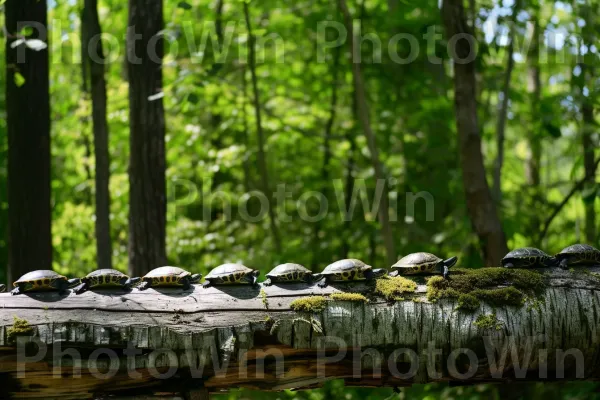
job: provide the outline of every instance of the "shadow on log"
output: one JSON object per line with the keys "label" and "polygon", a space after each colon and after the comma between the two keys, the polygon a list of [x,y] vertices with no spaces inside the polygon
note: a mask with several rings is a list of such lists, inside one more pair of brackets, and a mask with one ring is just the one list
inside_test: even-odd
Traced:
{"label": "shadow on log", "polygon": [[[539,298],[528,298],[521,306],[492,306],[484,302],[468,312],[457,310],[457,299],[441,299],[434,303],[427,301],[427,287],[422,284],[403,301],[390,302],[374,296],[372,284],[354,283],[323,288],[302,284],[263,287],[257,290],[246,287],[195,289],[182,293],[176,290],[116,292],[88,292],[80,296],[45,293],[17,296],[0,294],[0,386],[3,393],[21,398],[88,398],[111,395],[151,396],[156,394],[189,397],[190,393],[220,392],[235,387],[270,390],[315,388],[330,379],[344,379],[348,386],[401,386],[429,382],[454,382],[461,384],[523,380],[593,379],[598,376],[600,327],[600,279],[596,274],[600,267],[571,271],[549,269],[543,272],[544,292]],[[325,296],[324,309],[313,312],[296,312],[291,309],[292,302],[311,296]],[[369,302],[332,300],[330,296],[341,291],[365,294]]]}

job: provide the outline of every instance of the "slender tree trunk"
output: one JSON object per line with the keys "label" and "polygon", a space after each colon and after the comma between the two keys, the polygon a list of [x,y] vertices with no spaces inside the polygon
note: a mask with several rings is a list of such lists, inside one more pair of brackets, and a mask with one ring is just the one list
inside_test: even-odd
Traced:
{"label": "slender tree trunk", "polygon": [[[252,80],[252,85],[254,97],[254,104],[258,145],[258,165],[261,176],[262,189],[267,198],[272,199],[272,192],[270,188],[269,178],[265,150],[265,140],[262,125],[260,101],[258,86],[258,81],[256,71],[256,62],[255,45],[256,39],[252,32],[252,28],[250,19],[248,3],[244,2],[244,10],[245,20],[248,32],[249,39],[248,43],[249,47],[249,64]],[[274,202],[268,207],[271,229],[276,250],[278,254],[281,254],[281,241],[276,219],[276,212]]]}
{"label": "slender tree trunk", "polygon": [[503,97],[499,107],[496,131],[497,141],[497,154],[495,162],[494,175],[492,194],[495,201],[500,206],[502,198],[502,189],[501,185],[502,179],[502,170],[504,162],[504,154],[505,132],[510,94],[510,86],[512,74],[514,67],[514,43],[516,32],[516,17],[520,9],[518,2],[515,2],[510,29],[509,42],[507,49],[507,64],[504,77],[502,93]]}
{"label": "slender tree trunk", "polygon": [[[463,182],[468,213],[475,231],[479,238],[483,253],[485,264],[489,266],[499,266],[502,258],[508,251],[505,235],[487,182],[481,148],[481,139],[477,116],[475,66],[475,62],[454,62],[455,107],[457,128],[459,138],[461,163],[463,175]],[[442,14],[448,39],[460,34],[465,34],[472,37],[472,33],[466,22],[462,0],[444,0],[442,7]],[[470,44],[465,38],[456,42],[454,57],[460,60],[466,60],[471,54]]]}
{"label": "slender tree trunk", "polygon": [[[540,173],[540,169],[542,150],[542,144],[539,132],[541,128],[540,104],[541,100],[541,85],[539,61],[539,41],[540,29],[538,17],[535,15],[533,21],[532,33],[530,49],[527,59],[527,71],[528,79],[527,88],[529,93],[531,108],[530,114],[532,122],[527,134],[528,150],[525,165],[525,169],[526,181],[531,193],[532,205],[532,209],[538,210],[542,203],[540,186],[541,180]],[[535,237],[539,230],[541,220],[537,213],[530,213],[528,231],[531,237]]]}
{"label": "slender tree trunk", "polygon": [[[352,194],[354,190],[354,184],[355,182],[353,172],[354,172],[356,148],[356,142],[353,130],[347,130],[346,139],[350,143],[350,148],[347,156],[346,181],[344,186],[345,190],[345,205],[349,209],[352,199]],[[350,218],[344,221],[344,232],[342,235],[342,242],[340,259],[344,259],[348,258],[350,247],[350,237],[352,233],[352,215]],[[356,116],[356,111],[353,112]]]}
{"label": "slender tree trunk", "polygon": [[109,135],[107,119],[107,102],[106,83],[104,65],[104,56],[102,42],[99,38],[102,33],[97,7],[97,0],[85,0],[84,11],[84,22],[86,34],[83,38],[83,47],[86,51],[85,55],[89,69],[92,104],[92,114],[94,138],[95,172],[95,196],[96,218],[95,222],[97,257],[97,268],[112,268],[112,250],[110,230],[110,191],[109,187],[110,175],[109,140]]}
{"label": "slender tree trunk", "polygon": [[[360,64],[352,61],[352,68],[359,119],[363,130],[366,137],[369,149],[377,183],[382,182],[384,186],[378,215],[381,226],[381,231],[386,251],[386,261],[389,266],[396,262],[396,254],[393,233],[389,216],[389,204],[387,184],[380,159],[375,134],[372,129],[370,121],[370,114],[367,99],[367,95]],[[352,17],[349,11],[345,0],[338,0],[338,3],[344,17],[346,28],[348,32],[353,32],[352,25]],[[351,54],[356,54],[360,50],[356,38],[350,33],[350,46]]]}
{"label": "slender tree trunk", "polygon": [[8,0],[5,4],[6,31],[9,37],[6,43],[6,91],[8,146],[9,257],[8,281],[15,280],[23,273],[39,269],[52,269],[51,208],[50,106],[49,95],[49,58],[47,49],[35,51],[22,44],[13,48],[15,35],[25,27],[23,21],[34,22],[33,34],[29,39],[40,39],[47,43],[47,2],[43,0]]}
{"label": "slender tree trunk", "polygon": [[[595,91],[595,74],[594,68],[596,60],[595,55],[589,52],[584,55],[580,55],[583,59],[580,65],[581,69],[581,83],[580,87],[582,122],[582,128],[581,133],[584,164],[584,170],[587,181],[583,186],[594,190],[596,185],[596,173],[597,167],[594,154],[595,148],[593,137],[597,126],[594,116]],[[579,5],[579,13],[581,17],[586,23],[582,30],[583,41],[589,48],[597,39],[596,29],[592,18],[597,12],[597,7],[591,3]],[[590,200],[585,202],[585,223],[584,227],[585,239],[587,243],[597,243],[596,230],[595,195]],[[583,89],[587,86],[588,90],[588,94],[584,96]]]}
{"label": "slender tree trunk", "polygon": [[163,103],[161,95],[163,90],[162,63],[164,52],[162,39],[158,38],[163,28],[163,5],[161,0],[129,0],[128,64],[130,115],[130,160],[129,171],[130,193],[129,234],[129,269],[131,274],[139,276],[153,268],[166,264],[166,195],[165,124]]}
{"label": "slender tree trunk", "polygon": [[[338,80],[340,59],[341,51],[339,46],[335,51],[333,63],[331,70],[332,75],[331,82],[331,96],[329,117],[325,126],[323,146],[323,163],[321,169],[321,176],[322,184],[321,193],[326,199],[329,192],[329,171],[331,156],[331,148],[330,143],[332,132],[336,117],[336,111],[338,99]],[[312,248],[317,249],[320,241],[321,221],[317,220],[314,225],[313,243]],[[318,267],[320,259],[320,251],[313,251],[313,260],[311,264],[312,270],[316,271]]]}

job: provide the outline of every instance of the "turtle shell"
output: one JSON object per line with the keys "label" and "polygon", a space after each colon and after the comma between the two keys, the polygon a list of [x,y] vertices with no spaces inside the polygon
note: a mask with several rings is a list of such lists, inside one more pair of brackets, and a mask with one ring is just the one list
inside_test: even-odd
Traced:
{"label": "turtle shell", "polygon": [[372,269],[372,267],[357,259],[343,259],[335,262],[329,265],[322,271],[321,275],[328,275],[337,274],[345,272],[358,271],[362,271]]}
{"label": "turtle shell", "polygon": [[299,264],[291,263],[286,263],[277,266],[266,275],[266,277],[271,278],[283,277],[292,274],[300,273],[304,275],[307,274],[313,274],[310,270],[303,266]]}
{"label": "turtle shell", "polygon": [[438,264],[442,259],[438,257],[433,254],[424,252],[410,254],[402,258],[393,265],[392,268],[400,269],[403,268],[412,268],[416,266],[420,266],[430,264]]}
{"label": "turtle shell", "polygon": [[183,277],[191,275],[190,272],[178,267],[168,266],[160,267],[153,270],[146,274],[144,278],[150,278],[171,277]]}
{"label": "turtle shell", "polygon": [[[19,278],[15,283],[15,286],[21,283],[31,282],[35,282],[40,286],[47,286],[53,281],[58,279],[67,281],[66,277],[61,275],[54,271],[50,270],[38,270],[27,273]],[[43,281],[47,281],[47,285],[44,285],[46,282]],[[37,283],[36,281],[41,281]]]}
{"label": "turtle shell", "polygon": [[503,265],[514,261],[515,266],[522,267],[524,268],[537,266],[544,267],[555,265],[555,259],[543,251],[539,249],[531,247],[526,247],[522,248],[516,249],[508,253],[502,260]]}
{"label": "turtle shell", "polygon": [[2,293],[6,291],[6,286],[4,284],[0,284],[0,293]]}
{"label": "turtle shell", "polygon": [[94,288],[103,287],[107,287],[124,286],[123,282],[129,278],[126,274],[114,269],[99,269],[101,270],[96,270],[88,274],[84,280],[88,282],[90,288]]}
{"label": "turtle shell", "polygon": [[312,276],[312,272],[310,270],[299,264],[291,263],[286,263],[277,266],[266,275],[267,278],[273,281],[278,282],[300,282],[305,281],[308,277]]}
{"label": "turtle shell", "polygon": [[211,271],[209,273],[204,279],[221,278],[225,276],[230,276],[236,274],[247,274],[253,272],[253,270],[241,264],[236,264],[231,263],[225,264],[219,266],[215,268]]}
{"label": "turtle shell", "polygon": [[96,270],[88,274],[86,277],[90,278],[94,277],[105,276],[113,276],[124,277],[128,276],[126,275],[120,271],[113,269],[99,269],[101,270]]}
{"label": "turtle shell", "polygon": [[594,247],[586,244],[575,244],[565,248],[559,253],[555,257],[559,260],[567,259],[569,265],[587,265],[600,264],[600,251]]}

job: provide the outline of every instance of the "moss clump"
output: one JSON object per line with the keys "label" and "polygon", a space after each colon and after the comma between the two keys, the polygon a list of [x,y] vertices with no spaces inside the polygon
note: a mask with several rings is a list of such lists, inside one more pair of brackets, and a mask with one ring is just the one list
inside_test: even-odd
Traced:
{"label": "moss clump", "polygon": [[467,311],[474,311],[478,309],[480,305],[480,301],[474,296],[470,294],[460,294],[458,298],[458,304],[456,308],[460,310]]}
{"label": "moss clump", "polygon": [[291,309],[295,311],[314,312],[319,312],[324,311],[327,300],[324,296],[311,296],[309,297],[303,298],[295,300],[290,304]]}
{"label": "moss clump", "polygon": [[495,313],[490,314],[483,314],[479,315],[474,323],[474,325],[481,329],[487,329],[502,330],[502,323],[497,318]]}
{"label": "moss clump", "polygon": [[19,336],[28,336],[33,334],[34,330],[27,320],[21,319],[15,316],[13,326],[7,330],[7,339],[9,343],[16,343],[16,338]]}
{"label": "moss clump", "polygon": [[331,300],[341,301],[362,302],[368,302],[368,299],[363,295],[359,293],[335,293],[329,296]]}
{"label": "moss clump", "polygon": [[261,289],[260,293],[261,299],[262,297],[262,302],[267,310],[268,308],[269,310],[269,306],[267,296],[265,291],[263,290],[265,289]]}
{"label": "moss clump", "polygon": [[[427,299],[433,302],[442,298],[451,298],[460,299],[464,294],[471,297],[463,297],[458,308],[466,310],[474,310],[474,299],[496,305],[505,305],[518,306],[523,305],[527,297],[537,297],[544,291],[545,287],[542,275],[535,271],[501,268],[484,268],[480,269],[456,269],[448,281],[439,276],[431,277],[427,283]],[[505,286],[498,289],[497,286]]]}
{"label": "moss clump", "polygon": [[417,288],[417,284],[412,280],[402,277],[384,277],[376,280],[375,293],[383,297],[389,301],[400,301],[404,300],[404,295],[414,293]]}

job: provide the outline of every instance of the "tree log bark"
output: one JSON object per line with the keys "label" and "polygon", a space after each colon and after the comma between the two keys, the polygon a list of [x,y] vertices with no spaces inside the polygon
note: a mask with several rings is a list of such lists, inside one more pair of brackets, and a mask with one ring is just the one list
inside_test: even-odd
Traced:
{"label": "tree log bark", "polygon": [[[326,380],[341,378],[350,386],[403,386],[431,381],[469,384],[515,380],[596,379],[600,370],[598,335],[600,331],[600,280],[599,267],[571,272],[548,268],[544,274],[545,291],[542,296],[518,307],[481,305],[472,312],[457,311],[457,301],[444,299],[432,304],[425,297],[426,286],[422,284],[406,300],[390,303],[374,296],[372,286],[360,282],[324,288],[303,284],[257,288],[241,287],[194,288],[185,292],[175,289],[120,292],[88,292],[81,295],[45,293],[16,296],[0,294],[0,388],[15,395],[30,398],[89,398],[99,395],[151,395],[155,393],[178,395],[205,388],[213,393],[239,387],[267,390],[316,387]],[[361,292],[370,298],[369,303],[329,300],[322,311],[309,314],[290,310],[292,301],[314,295],[326,296],[342,291]],[[25,336],[14,336],[15,317],[28,322],[20,330]],[[482,316],[496,315],[492,325],[483,326],[475,323]],[[81,369],[72,356],[81,356]]]}

